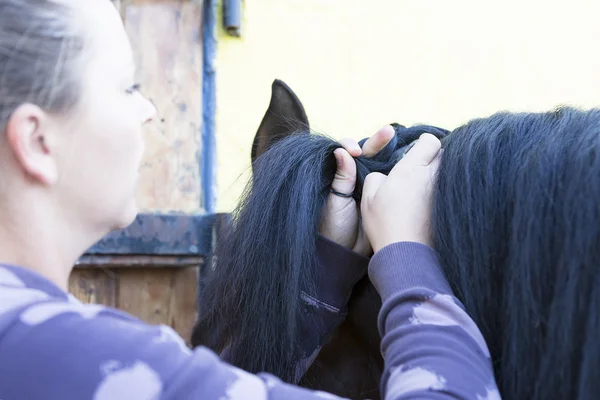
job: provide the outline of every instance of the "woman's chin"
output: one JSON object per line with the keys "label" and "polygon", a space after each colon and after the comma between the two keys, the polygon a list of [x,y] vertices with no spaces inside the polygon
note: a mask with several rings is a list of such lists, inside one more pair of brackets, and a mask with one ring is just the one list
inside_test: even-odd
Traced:
{"label": "woman's chin", "polygon": [[131,225],[136,219],[138,213],[138,209],[136,204],[134,203],[123,213],[119,219],[115,224],[113,230],[119,230],[124,229]]}

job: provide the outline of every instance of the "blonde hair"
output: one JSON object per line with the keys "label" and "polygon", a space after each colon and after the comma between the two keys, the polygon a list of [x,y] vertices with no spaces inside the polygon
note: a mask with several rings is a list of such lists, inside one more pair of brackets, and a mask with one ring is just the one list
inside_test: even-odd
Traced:
{"label": "blonde hair", "polygon": [[25,103],[32,103],[49,112],[56,113],[64,113],[70,111],[78,102],[81,84],[81,73],[79,68],[85,40],[76,22],[75,8],[64,1],[48,0],[0,0],[0,129],[3,128],[16,108]]}

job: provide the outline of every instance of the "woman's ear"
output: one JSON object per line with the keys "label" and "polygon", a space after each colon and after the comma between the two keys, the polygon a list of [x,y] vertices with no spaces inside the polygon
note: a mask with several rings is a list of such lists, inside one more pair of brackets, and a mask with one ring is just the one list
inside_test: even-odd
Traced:
{"label": "woman's ear", "polygon": [[45,185],[51,185],[55,183],[58,175],[56,161],[50,147],[52,141],[50,140],[51,130],[49,118],[45,112],[37,106],[30,104],[23,104],[16,109],[11,115],[7,123],[5,134],[8,146],[17,161],[19,165],[27,176]]}

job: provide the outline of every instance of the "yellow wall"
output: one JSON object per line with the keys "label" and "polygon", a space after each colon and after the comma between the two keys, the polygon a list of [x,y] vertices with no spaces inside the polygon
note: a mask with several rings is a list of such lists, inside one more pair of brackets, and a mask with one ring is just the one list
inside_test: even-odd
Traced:
{"label": "yellow wall", "polygon": [[230,38],[220,32],[217,66],[218,211],[229,212],[234,206],[247,178],[251,142],[269,101],[271,81],[277,77],[287,82],[303,101],[313,128],[337,138],[350,136],[358,139],[372,134],[382,125],[394,121],[405,124],[426,123],[452,128],[474,117],[484,116],[500,110],[546,110],[562,104],[590,107],[600,103],[600,1],[536,1],[528,0],[493,2],[489,1],[319,0],[246,0],[242,39]]}

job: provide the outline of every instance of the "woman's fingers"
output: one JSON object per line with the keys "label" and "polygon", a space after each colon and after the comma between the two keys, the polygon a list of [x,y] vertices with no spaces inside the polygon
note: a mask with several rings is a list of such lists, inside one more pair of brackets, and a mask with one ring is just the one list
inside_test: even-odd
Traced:
{"label": "woman's fingers", "polygon": [[356,163],[350,154],[344,148],[339,148],[334,151],[334,155],[336,159],[337,168],[331,187],[335,191],[345,194],[351,194],[354,192],[356,181]]}
{"label": "woman's fingers", "polygon": [[356,140],[351,138],[344,138],[339,141],[339,142],[342,146],[351,156],[356,157],[360,156],[362,153],[361,147],[360,146]]}
{"label": "woman's fingers", "polygon": [[441,142],[437,137],[426,132],[425,134],[421,135],[414,146],[410,149],[398,164],[394,168],[390,174],[391,174],[396,167],[428,166],[435,159],[441,148]]}
{"label": "woman's fingers", "polygon": [[395,134],[394,128],[390,125],[386,125],[378,131],[372,136],[363,144],[362,151],[362,155],[366,157],[373,157],[380,151],[388,144]]}
{"label": "woman's fingers", "polygon": [[381,185],[385,182],[386,176],[378,172],[374,172],[367,175],[363,184],[363,191],[362,196],[363,200],[368,200],[364,203],[367,203],[374,198]]}

